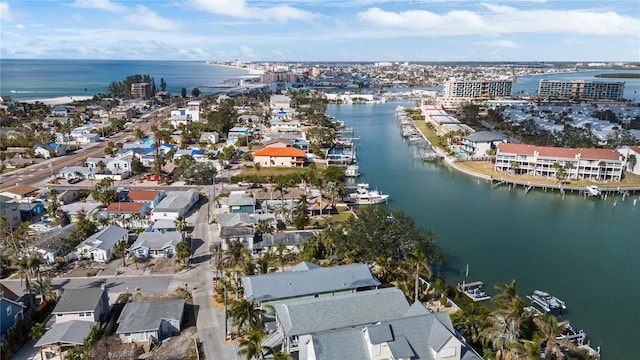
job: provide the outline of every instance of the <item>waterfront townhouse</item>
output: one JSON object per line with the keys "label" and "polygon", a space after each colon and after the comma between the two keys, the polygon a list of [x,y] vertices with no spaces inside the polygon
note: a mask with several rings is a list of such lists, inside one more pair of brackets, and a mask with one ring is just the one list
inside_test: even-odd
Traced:
{"label": "waterfront townhouse", "polygon": [[468,156],[475,157],[480,157],[487,156],[489,151],[496,151],[496,144],[502,143],[508,141],[508,136],[500,133],[489,131],[479,131],[466,136],[462,137],[462,143],[461,150],[465,152]]}
{"label": "waterfront townhouse", "polygon": [[541,146],[506,143],[499,143],[497,147],[495,166],[495,171],[510,171],[517,174],[525,174],[554,178],[585,179],[597,181],[621,181],[624,164],[618,151],[611,149],[545,147]]}

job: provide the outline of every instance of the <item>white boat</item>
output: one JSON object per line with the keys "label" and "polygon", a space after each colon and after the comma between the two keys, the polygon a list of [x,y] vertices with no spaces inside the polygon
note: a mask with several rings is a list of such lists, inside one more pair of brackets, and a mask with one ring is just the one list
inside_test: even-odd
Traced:
{"label": "white boat", "polygon": [[590,185],[585,187],[585,194],[591,197],[599,197],[602,195],[601,191],[597,186],[593,185]]}
{"label": "white boat", "polygon": [[359,166],[357,165],[348,165],[346,169],[345,170],[345,176],[348,177],[356,177],[360,176],[359,170]]}
{"label": "white boat", "polygon": [[359,205],[370,205],[375,204],[386,203],[390,195],[382,194],[376,190],[369,190],[369,184],[365,183],[360,183],[357,185],[357,189],[355,193],[349,194],[349,198],[354,204]]}
{"label": "white boat", "polygon": [[533,303],[541,307],[545,312],[560,311],[567,308],[565,302],[550,294],[540,290],[536,290],[531,294],[527,296]]}

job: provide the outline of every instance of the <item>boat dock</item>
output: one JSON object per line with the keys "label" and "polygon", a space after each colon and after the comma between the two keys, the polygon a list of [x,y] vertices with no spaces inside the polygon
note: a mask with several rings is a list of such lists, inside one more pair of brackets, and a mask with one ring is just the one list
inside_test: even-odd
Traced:
{"label": "boat dock", "polygon": [[[505,185],[514,189],[521,186],[524,190],[525,194],[534,189],[543,190],[544,192],[551,191],[558,191],[563,195],[567,192],[582,194],[588,196],[585,190],[585,186],[569,186],[571,185],[561,183],[556,185],[531,183],[531,181],[518,181],[501,178],[491,177],[490,180],[492,189]],[[605,199],[609,196],[617,195],[622,196],[623,201],[633,193],[640,192],[640,187],[602,187],[597,189],[602,193],[601,197]]]}
{"label": "boat dock", "polygon": [[478,302],[488,300],[492,297],[488,295],[482,290],[483,282],[479,281],[474,282],[458,284],[457,289],[459,290],[474,301]]}

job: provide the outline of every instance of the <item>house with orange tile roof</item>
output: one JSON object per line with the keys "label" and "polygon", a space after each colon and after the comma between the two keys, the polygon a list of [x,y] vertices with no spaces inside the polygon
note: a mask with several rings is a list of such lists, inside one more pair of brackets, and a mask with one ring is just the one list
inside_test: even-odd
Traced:
{"label": "house with orange tile roof", "polygon": [[620,153],[613,149],[548,147],[522,144],[500,143],[497,147],[495,170],[523,174],[553,178],[585,179],[597,181],[621,181],[624,164]]}
{"label": "house with orange tile roof", "polygon": [[259,164],[263,167],[303,167],[306,161],[306,155],[305,151],[291,147],[265,147],[267,148],[260,149],[254,152],[254,163]]}
{"label": "house with orange tile roof", "polygon": [[139,203],[145,203],[148,205],[149,209],[153,209],[165,196],[164,191],[150,190],[130,190],[126,196],[126,201],[129,201]]}

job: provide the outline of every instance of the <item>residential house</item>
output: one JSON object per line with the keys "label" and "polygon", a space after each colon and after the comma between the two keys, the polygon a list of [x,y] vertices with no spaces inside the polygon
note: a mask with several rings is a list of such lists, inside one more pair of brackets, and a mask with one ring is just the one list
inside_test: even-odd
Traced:
{"label": "residential house", "polygon": [[215,221],[218,225],[220,239],[222,244],[222,249],[226,251],[228,243],[233,242],[239,242],[251,252],[253,251],[253,248],[255,232],[254,226],[256,222],[254,218],[249,216],[247,213],[232,213],[228,214],[216,214]]}
{"label": "residential house", "polygon": [[105,211],[106,216],[110,219],[116,218],[120,218],[121,224],[142,220],[146,216],[149,211],[149,205],[144,202],[126,202],[118,201],[110,204]]}
{"label": "residential house", "polygon": [[265,304],[287,299],[296,299],[313,298],[321,296],[330,296],[349,293],[377,288],[381,283],[371,274],[366,264],[352,264],[329,267],[323,267],[307,262],[301,262],[287,271],[258,275],[242,277],[242,283],[245,290],[245,298],[249,301],[255,300],[264,307]]}
{"label": "residential house", "polygon": [[289,147],[287,148],[264,148],[254,152],[254,163],[259,164],[263,167],[303,167],[306,159],[306,153],[302,150]]}
{"label": "residential house", "polygon": [[95,179],[95,174],[93,169],[89,167],[81,166],[68,166],[70,167],[65,167],[61,169],[58,173],[58,178],[65,179],[73,179],[77,178],[82,179]]}
{"label": "residential house", "polygon": [[507,135],[491,131],[479,131],[466,136],[462,137],[462,145],[461,150],[464,151],[465,155],[472,157],[483,157],[488,156],[489,151],[496,152],[496,145],[499,143],[508,142],[509,138]]}
{"label": "residential house", "polygon": [[13,186],[0,190],[0,195],[13,199],[17,202],[29,201],[29,198],[34,198],[38,195],[39,188],[28,185],[18,185]]}
{"label": "residential house", "polygon": [[246,127],[234,127],[229,130],[228,135],[227,145],[232,146],[236,144],[237,140],[243,137],[247,139],[247,143],[251,141],[251,137],[253,133],[251,128]]}
{"label": "residential house", "polygon": [[202,132],[201,136],[199,141],[202,142],[212,144],[216,144],[220,141],[220,137],[219,133],[215,132]]}
{"label": "residential house", "polygon": [[165,232],[177,232],[176,222],[171,220],[163,219],[153,222],[153,224],[147,230],[147,231],[164,233]]}
{"label": "residential house", "polygon": [[94,324],[88,321],[76,320],[73,320],[62,323],[54,323],[52,327],[35,343],[34,347],[41,349],[39,358],[44,359],[63,358],[63,353],[74,347],[83,345],[88,337]]}
{"label": "residential house", "polygon": [[284,245],[289,252],[294,254],[298,252],[298,248],[305,243],[307,239],[316,235],[315,231],[288,231],[284,232],[266,233],[260,235],[254,242],[253,247],[253,252],[260,252],[264,253],[269,252],[273,252],[280,244]]}
{"label": "residential house", "polygon": [[126,178],[132,174],[132,169],[133,155],[127,155],[125,156],[119,157],[111,159],[107,164],[107,170],[112,174],[117,174],[121,175]]}
{"label": "residential house", "polygon": [[55,316],[55,320],[58,324],[70,321],[77,320],[85,321],[94,323],[97,322],[103,322],[108,314],[110,309],[109,304],[108,294],[105,284],[99,287],[77,288],[73,288],[65,289],[51,314]]}
{"label": "residential house", "polygon": [[56,228],[41,235],[31,247],[32,251],[37,252],[44,263],[48,264],[52,264],[58,261],[67,262],[75,259],[75,253],[68,253],[62,251],[65,241],[75,230],[77,227],[78,222],[73,222],[61,228]]}
{"label": "residential house", "polygon": [[172,110],[170,116],[167,120],[172,127],[176,129],[181,125],[188,126],[192,123],[193,119],[192,114],[187,112],[187,110],[183,108],[175,110]]}
{"label": "residential house", "polygon": [[283,95],[275,94],[270,97],[269,107],[275,112],[287,111],[291,110],[291,98],[285,95]]}
{"label": "residential house", "polygon": [[520,174],[524,173],[536,176],[559,178],[563,171],[566,178],[573,179],[584,179],[600,181],[621,181],[624,164],[619,151],[612,149],[586,148],[565,148],[506,143],[499,143],[497,147],[495,166],[495,171],[510,171]]}
{"label": "residential house", "polygon": [[264,147],[267,148],[283,148],[292,147],[294,143],[294,141],[290,139],[282,138],[275,138],[264,143]]}
{"label": "residential house", "polygon": [[[86,193],[84,190],[76,188],[71,188],[67,189],[61,188],[56,188],[57,193],[56,197],[58,202],[61,204],[71,204],[73,203]],[[49,200],[49,189],[45,189],[38,194],[38,198],[42,201],[46,201]]]}
{"label": "residential house", "polygon": [[98,203],[76,202],[71,202],[73,203],[66,204],[60,207],[69,217],[72,222],[79,220],[79,216],[81,213],[85,216],[89,216],[90,217],[97,213],[98,209],[102,206]]}
{"label": "residential house", "polygon": [[248,193],[244,191],[231,191],[228,198],[228,208],[230,213],[254,213],[256,209],[256,201],[252,193]]}
{"label": "residential house", "polygon": [[166,219],[170,220],[174,220],[179,216],[183,216],[199,201],[199,193],[193,189],[185,191],[170,191],[166,193],[166,197],[160,201],[160,202],[154,209],[152,215],[152,220]]}
{"label": "residential house", "polygon": [[[190,115],[191,115],[192,121],[195,122],[201,122],[200,113],[200,111],[202,107],[202,101],[198,100],[192,100],[187,103],[186,113]],[[202,122],[206,122],[206,118],[202,118]]]}
{"label": "residential house", "polygon": [[12,228],[20,224],[21,218],[20,203],[17,202],[16,199],[0,194],[0,217],[5,219],[8,225]]}
{"label": "residential house", "polygon": [[55,105],[52,110],[51,115],[57,117],[64,117],[68,116],[71,112],[70,108],[65,105]]}
{"label": "residential house", "polygon": [[20,321],[24,316],[24,311],[27,307],[18,301],[19,297],[3,285],[0,285],[0,338],[4,338],[4,335]]}
{"label": "residential house", "polygon": [[92,261],[103,262],[105,263],[110,261],[113,256],[113,249],[118,243],[127,241],[129,231],[117,225],[111,225],[102,229],[77,245],[75,251],[79,259],[88,259]]}
{"label": "residential house", "polygon": [[146,302],[129,302],[125,306],[117,321],[118,327],[116,333],[123,343],[142,342],[148,342],[151,340],[161,341],[180,331],[184,310],[185,301],[182,299]]}
{"label": "residential house", "polygon": [[130,256],[134,256],[140,258],[173,258],[176,252],[175,249],[179,242],[183,241],[183,237],[181,233],[176,231],[177,232],[167,232],[163,233],[153,232],[143,232],[138,235],[138,237],[134,243],[129,249]]}
{"label": "residential house", "polygon": [[40,202],[31,202],[27,203],[21,203],[19,204],[21,216],[22,221],[38,221],[41,217],[46,211],[44,204]]}
{"label": "residential house", "polygon": [[465,340],[454,328],[447,312],[439,312],[429,313],[422,304],[416,303],[409,309],[405,315],[393,319],[383,320],[373,324],[363,326],[345,327],[298,337],[298,353],[306,355],[308,359],[325,360],[343,358],[369,360],[382,359],[440,359],[463,360],[481,360],[482,358]]}
{"label": "residential house", "polygon": [[45,144],[35,145],[33,148],[34,156],[38,156],[47,159],[61,156],[66,154],[66,150],[62,144],[54,143]]}
{"label": "residential house", "polygon": [[[292,301],[278,302],[274,303],[276,328],[275,332],[264,341],[271,347],[282,345],[282,351],[289,354],[296,353],[299,348],[299,343],[302,337],[331,330],[376,324],[381,321],[402,317],[411,308],[402,291],[396,288],[379,289],[352,293],[336,296],[330,296]],[[427,312],[423,305],[419,304]]]}
{"label": "residential house", "polygon": [[129,190],[124,200],[139,203],[146,203],[149,209],[154,209],[164,197],[165,195],[164,191],[152,190]]}

